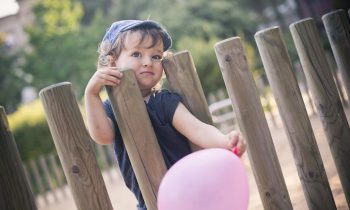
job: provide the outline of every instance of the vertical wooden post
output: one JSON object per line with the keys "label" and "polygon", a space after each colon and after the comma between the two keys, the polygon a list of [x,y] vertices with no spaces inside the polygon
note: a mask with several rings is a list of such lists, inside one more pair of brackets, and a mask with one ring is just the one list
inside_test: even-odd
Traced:
{"label": "vertical wooden post", "polygon": [[100,171],[96,161],[96,158],[91,145],[92,142],[84,124],[79,108],[74,95],[71,89],[71,83],[65,82],[44,88],[39,94],[45,111],[46,116],[53,139],[69,185],[71,189],[76,205],[79,210],[102,210],[113,209]]}
{"label": "vertical wooden post", "polygon": [[315,23],[312,18],[308,18],[292,24],[290,28],[294,42],[310,88],[320,118],[327,136],[328,141],[344,191],[349,207],[350,205],[350,129],[334,82],[320,39]]}
{"label": "vertical wooden post", "polygon": [[32,193],[29,185],[27,181],[25,173],[18,150],[17,149],[15,141],[9,127],[4,107],[0,106],[0,172],[1,176],[0,181],[0,209],[19,210],[25,209],[32,210],[37,209],[34,197]]}
{"label": "vertical wooden post", "polygon": [[47,182],[49,189],[49,191],[51,191],[55,201],[56,203],[58,200],[58,198],[55,189],[56,188],[51,177],[51,175],[49,171],[49,169],[46,162],[46,157],[44,156],[40,156],[39,161],[39,163],[43,172],[44,177]]}
{"label": "vertical wooden post", "polygon": [[44,200],[45,204],[48,204],[49,202],[46,194],[46,190],[43,183],[43,179],[41,178],[37,164],[38,163],[34,160],[31,160],[30,163],[30,167],[33,173],[35,182],[35,187],[36,185],[39,191],[39,194],[41,194]]}
{"label": "vertical wooden post", "polygon": [[[200,120],[205,123],[213,125],[213,122],[209,111],[207,102],[197,73],[195,67],[193,60],[189,51],[182,51],[175,54],[163,60],[163,65],[166,76],[170,86],[170,90],[179,93],[182,97],[184,105],[190,110],[190,112]],[[198,145],[191,144],[192,150],[196,151],[200,149]]]}
{"label": "vertical wooden post", "polygon": [[[337,65],[342,76],[346,91],[349,98],[350,98],[350,24],[347,16],[344,10],[337,10],[326,14],[322,16],[322,18],[332,50],[334,54]],[[339,89],[341,87],[339,83]]]}
{"label": "vertical wooden post", "polygon": [[61,168],[58,164],[56,160],[56,156],[55,153],[50,153],[49,158],[50,164],[53,171],[56,179],[57,181],[57,187],[62,189],[61,190],[63,195],[66,196],[66,194],[64,188],[60,188],[62,187],[64,182],[63,179]]}
{"label": "vertical wooden post", "polygon": [[265,209],[293,209],[276,153],[268,126],[252,75],[249,70],[245,53],[239,37],[235,37],[216,43],[215,50],[222,74],[231,100],[235,110],[239,126],[247,141],[248,147],[248,153],[264,208]]}
{"label": "vertical wooden post", "polygon": [[266,102],[266,109],[269,114],[270,115],[273,126],[277,127],[277,123],[274,115],[273,110],[271,106],[271,104],[267,96],[266,92],[267,92],[265,88],[265,84],[262,74],[261,76],[257,78],[255,82],[257,87],[258,92],[259,94],[257,95],[261,95],[264,99]]}
{"label": "vertical wooden post", "polygon": [[260,31],[255,34],[255,38],[266,73],[278,106],[285,129],[287,132],[288,140],[293,152],[294,159],[309,209],[315,210],[324,209],[337,209],[335,204],[322,160],[312,128],[301,94],[297,81],[293,73],[291,62],[279,28],[275,27]]}
{"label": "vertical wooden post", "polygon": [[124,70],[122,80],[119,86],[113,88],[106,86],[107,90],[118,125],[128,154],[144,199],[148,210],[157,210],[157,194],[160,183],[167,170],[159,145],[146,109],[143,99],[133,72],[132,70]]}

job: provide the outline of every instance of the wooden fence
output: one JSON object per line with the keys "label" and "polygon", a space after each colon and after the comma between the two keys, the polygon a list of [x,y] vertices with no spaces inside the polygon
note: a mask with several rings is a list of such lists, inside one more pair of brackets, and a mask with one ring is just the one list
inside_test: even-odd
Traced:
{"label": "wooden fence", "polygon": [[[313,132],[297,81],[292,71],[292,65],[279,27],[272,27],[256,33],[255,37],[263,64],[287,134],[309,209],[336,209],[335,204]],[[264,209],[294,209],[284,180],[256,86],[248,65],[244,49],[239,37],[233,37],[217,43],[214,47],[230,100],[233,106],[238,124],[248,142],[248,154]],[[64,172],[73,194],[78,209],[111,209],[112,207],[94,155],[91,143],[69,83],[62,83],[43,89],[40,94],[47,118]],[[318,114],[322,122],[337,169],[348,205],[350,207],[350,131],[333,76],[328,64],[314,21],[310,19],[305,19],[292,24],[290,28],[303,70]],[[148,209],[156,210],[157,191],[162,177],[166,170],[145,108],[134,77],[132,71],[125,69],[122,83],[117,88],[108,88],[109,95],[132,164]],[[181,94],[185,104],[193,114],[206,123],[213,123],[190,53],[185,51],[173,54],[170,58],[164,59],[163,64],[171,89]],[[340,39],[345,47],[340,50],[331,42],[339,69],[342,69],[343,82],[348,86],[345,72],[350,72],[349,66],[342,64],[348,62],[350,36],[335,35],[329,32],[330,38],[336,40]],[[342,18],[334,31],[345,34],[350,31],[348,22]],[[329,17],[346,15],[344,11],[337,11],[324,16],[324,22]],[[194,151],[201,148],[192,147]]]}
{"label": "wooden fence", "polygon": [[[41,156],[37,159],[31,160],[22,164],[25,170],[26,177],[31,188],[33,193],[37,199],[36,200],[41,204],[38,206],[44,206],[48,205],[65,200],[69,193],[66,188],[67,182],[63,172],[63,169],[56,152],[54,152]],[[111,147],[93,144],[93,149],[96,156],[97,162],[101,171],[105,173],[107,179],[112,182],[119,177],[115,177],[112,172],[112,169],[117,169],[118,165],[115,159],[114,153]]]}

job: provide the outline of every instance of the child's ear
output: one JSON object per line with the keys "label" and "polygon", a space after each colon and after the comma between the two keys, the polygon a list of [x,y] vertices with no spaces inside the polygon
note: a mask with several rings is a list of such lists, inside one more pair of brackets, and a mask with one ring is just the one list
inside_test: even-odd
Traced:
{"label": "child's ear", "polygon": [[116,57],[118,56],[116,56],[114,51],[112,49],[108,55],[107,59],[108,61],[108,66],[112,67],[116,67]]}
{"label": "child's ear", "polygon": [[107,56],[108,66],[113,67],[117,66],[116,65],[115,61],[116,63],[116,61],[115,57],[113,55],[109,55]]}

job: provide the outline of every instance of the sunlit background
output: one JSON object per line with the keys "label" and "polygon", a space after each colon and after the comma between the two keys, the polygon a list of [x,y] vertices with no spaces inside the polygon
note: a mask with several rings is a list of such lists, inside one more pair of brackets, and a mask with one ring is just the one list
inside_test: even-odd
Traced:
{"label": "sunlit background", "polygon": [[[174,42],[171,51],[189,50],[193,57],[200,80],[209,104],[227,99],[226,91],[213,48],[215,42],[234,36],[240,36],[243,41],[251,71],[256,79],[266,85],[266,80],[261,62],[257,52],[254,40],[254,34],[259,30],[273,26],[281,26],[292,62],[296,68],[300,67],[295,50],[293,46],[288,26],[295,21],[308,17],[315,18],[324,42],[324,47],[331,57],[331,50],[325,34],[321,19],[322,15],[336,9],[343,9],[347,12],[350,7],[350,1],[344,0],[221,0],[215,1],[199,0],[61,0],[1,0],[0,7],[0,105],[4,106],[23,162],[28,168],[33,168],[40,158],[53,156],[57,161],[57,156],[38,96],[38,92],[44,87],[63,81],[71,82],[77,98],[83,108],[82,100],[84,89],[88,80],[96,69],[97,47],[107,27],[114,21],[125,19],[153,19],[163,24],[172,36]],[[50,180],[46,178],[40,185],[34,172],[29,172],[29,178],[33,183],[32,188],[35,194],[42,196],[53,188],[65,185],[65,181],[60,181],[57,177]],[[99,161],[104,169],[115,165],[109,149],[96,149],[101,155]],[[230,129],[234,121],[216,125],[223,129]],[[269,88],[266,89],[268,97],[263,98],[266,110],[270,96]],[[43,170],[39,168],[39,174],[45,174]],[[233,111],[229,106],[227,113]],[[296,75],[299,80],[303,76]],[[272,100],[270,105],[275,106]]]}

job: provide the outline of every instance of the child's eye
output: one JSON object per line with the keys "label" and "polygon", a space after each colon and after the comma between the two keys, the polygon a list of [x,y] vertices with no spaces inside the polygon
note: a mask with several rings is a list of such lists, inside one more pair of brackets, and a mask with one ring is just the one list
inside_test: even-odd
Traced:
{"label": "child's eye", "polygon": [[141,53],[139,52],[133,52],[131,55],[132,57],[141,58]]}
{"label": "child's eye", "polygon": [[152,60],[157,61],[158,61],[162,60],[162,56],[160,55],[154,55],[153,57],[152,55]]}

